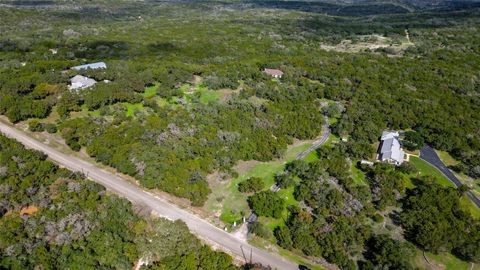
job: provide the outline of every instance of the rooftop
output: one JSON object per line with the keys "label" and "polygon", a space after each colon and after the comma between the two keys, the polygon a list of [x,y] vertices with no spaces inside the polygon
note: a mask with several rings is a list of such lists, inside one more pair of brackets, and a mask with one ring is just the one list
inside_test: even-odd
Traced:
{"label": "rooftop", "polygon": [[76,66],[72,67],[71,69],[77,70],[94,69],[106,69],[107,67],[105,63],[103,62],[96,62],[98,63],[93,63]]}
{"label": "rooftop", "polygon": [[74,90],[83,89],[90,87],[96,84],[97,83],[96,80],[81,75],[77,75],[70,79],[71,84],[69,87],[70,90]]}
{"label": "rooftop", "polygon": [[269,75],[274,76],[282,76],[284,74],[283,71],[282,71],[278,69],[273,69],[265,68],[264,72]]}
{"label": "rooftop", "polygon": [[398,139],[399,133],[395,131],[385,131],[382,133],[381,142],[382,140],[381,147],[379,153],[379,160],[384,161],[395,162],[399,166],[404,160],[404,152],[401,148],[400,143]]}

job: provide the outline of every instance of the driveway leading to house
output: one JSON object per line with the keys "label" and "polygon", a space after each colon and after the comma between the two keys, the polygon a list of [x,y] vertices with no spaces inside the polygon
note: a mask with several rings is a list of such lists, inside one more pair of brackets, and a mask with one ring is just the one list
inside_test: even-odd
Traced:
{"label": "driveway leading to house", "polygon": [[23,132],[12,127],[4,123],[0,122],[0,132],[11,138],[15,139],[24,145],[28,148],[40,151],[48,155],[49,159],[64,167],[74,171],[82,172],[90,179],[104,186],[115,193],[126,198],[135,203],[140,203],[149,207],[160,215],[172,220],[180,219],[185,222],[191,231],[211,243],[235,255],[240,258],[249,257],[252,252],[252,262],[256,262],[268,265],[275,269],[298,269],[298,265],[291,262],[280,256],[255,247],[227,232],[218,228],[197,216],[153,194],[148,192],[116,175],[78,158],[67,155],[49,146],[30,137]]}
{"label": "driveway leading to house", "polygon": [[300,153],[296,158],[296,160],[300,160],[302,159],[311,152],[318,148],[327,141],[330,134],[329,121],[327,116],[325,114],[324,116],[325,124],[323,125],[322,130],[322,134],[320,138],[314,142],[312,146]]}
{"label": "driveway leading to house", "polygon": [[[420,158],[421,158],[432,165],[437,169],[443,174],[458,187],[462,186],[462,184],[454,174],[448,168],[441,160],[433,148],[425,144],[420,151]],[[466,194],[476,205],[476,206],[480,208],[480,199],[479,199],[471,192],[469,190]]]}

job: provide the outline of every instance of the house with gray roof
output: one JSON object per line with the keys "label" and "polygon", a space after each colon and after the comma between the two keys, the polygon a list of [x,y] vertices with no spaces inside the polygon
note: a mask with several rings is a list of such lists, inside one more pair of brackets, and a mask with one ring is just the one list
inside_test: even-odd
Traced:
{"label": "house with gray roof", "polygon": [[378,159],[383,162],[386,162],[391,164],[400,165],[404,162],[405,154],[401,146],[399,139],[399,133],[396,131],[383,131],[381,139],[381,143],[379,148]]}
{"label": "house with gray roof", "polygon": [[74,90],[77,91],[83,89],[85,89],[91,87],[97,83],[97,81],[91,78],[86,77],[81,75],[77,75],[70,79],[71,84],[69,87],[70,90]]}
{"label": "house with gray roof", "polygon": [[81,70],[94,69],[106,69],[107,67],[105,63],[103,62],[96,62],[98,63],[93,63],[76,66],[72,67],[71,69],[79,71]]}

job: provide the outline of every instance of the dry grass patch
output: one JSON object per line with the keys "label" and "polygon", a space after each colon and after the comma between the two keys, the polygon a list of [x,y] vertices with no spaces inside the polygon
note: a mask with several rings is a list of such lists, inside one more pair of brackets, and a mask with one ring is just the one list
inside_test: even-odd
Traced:
{"label": "dry grass patch", "polygon": [[21,209],[20,211],[20,215],[31,215],[39,211],[38,207],[34,206],[35,205],[31,205]]}

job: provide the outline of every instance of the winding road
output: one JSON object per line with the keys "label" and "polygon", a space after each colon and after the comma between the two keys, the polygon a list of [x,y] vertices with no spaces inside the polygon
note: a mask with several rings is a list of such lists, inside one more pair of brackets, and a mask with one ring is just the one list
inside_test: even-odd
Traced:
{"label": "winding road", "polygon": [[302,159],[311,152],[318,148],[319,147],[327,141],[330,134],[329,121],[328,117],[324,114],[325,123],[322,128],[322,134],[320,138],[314,142],[312,146],[300,153],[296,158],[297,160],[301,160]]}
{"label": "winding road", "polygon": [[40,151],[48,155],[49,159],[70,170],[82,172],[90,179],[104,186],[117,194],[126,198],[134,203],[140,203],[149,207],[160,215],[172,220],[180,219],[185,222],[191,231],[201,237],[241,258],[249,257],[252,252],[252,262],[258,262],[276,269],[299,269],[299,266],[277,255],[255,247],[223,230],[218,228],[197,216],[153,194],[146,191],[114,174],[99,168],[92,164],[78,158],[67,155],[49,146],[30,137],[21,131],[4,123],[0,122],[0,132],[11,138],[15,139],[24,145],[28,148]]}
{"label": "winding road", "polygon": [[[436,168],[458,187],[462,186],[462,184],[454,174],[448,168],[441,160],[438,156],[434,149],[427,145],[424,145],[420,151],[420,158],[421,158]],[[470,191],[467,191],[466,194],[480,209],[480,200]]]}

